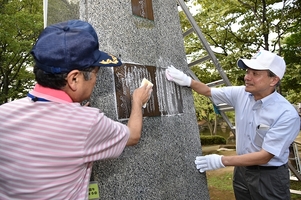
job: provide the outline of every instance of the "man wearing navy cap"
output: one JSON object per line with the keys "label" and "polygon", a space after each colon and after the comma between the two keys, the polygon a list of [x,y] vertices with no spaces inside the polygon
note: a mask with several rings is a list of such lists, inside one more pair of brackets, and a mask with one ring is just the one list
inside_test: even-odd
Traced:
{"label": "man wearing navy cap", "polygon": [[153,87],[145,85],[133,91],[131,114],[127,125],[112,120],[105,116],[99,109],[80,105],[82,101],[89,99],[96,81],[98,71],[100,67],[112,67],[122,65],[121,61],[116,57],[99,50],[98,38],[94,29],[89,23],[78,20],[71,20],[46,27],[40,35],[31,52],[35,61],[34,72],[37,83],[34,88],[26,97],[0,106],[0,199],[71,199],[77,200],[88,199],[88,188],[93,161],[119,157],[126,146],[137,144],[140,140],[142,128],[142,106],[148,101]]}
{"label": "man wearing navy cap", "polygon": [[277,200],[290,199],[290,183],[288,165],[289,147],[299,133],[300,121],[297,111],[287,100],[276,91],[276,89],[285,72],[286,66],[283,58],[275,54],[265,50],[261,50],[250,59],[239,59],[237,63],[239,67],[247,71],[244,78],[245,86],[236,86],[217,88],[211,88],[201,82],[193,80],[187,75],[173,67],[168,67],[166,74],[167,79],[174,82],[179,85],[191,87],[195,91],[200,94],[211,97],[216,105],[226,103],[235,108],[236,144],[236,149],[237,155],[233,156],[224,156],[213,154],[202,156],[197,156],[195,161],[196,167],[200,172],[222,168],[226,166],[234,166],[233,186],[236,199],[242,200],[251,200],[270,199]]}

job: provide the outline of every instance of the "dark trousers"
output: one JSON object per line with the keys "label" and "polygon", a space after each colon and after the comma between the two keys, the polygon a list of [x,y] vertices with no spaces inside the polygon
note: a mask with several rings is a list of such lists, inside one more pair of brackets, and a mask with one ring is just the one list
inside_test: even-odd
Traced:
{"label": "dark trousers", "polygon": [[288,164],[278,167],[270,168],[266,168],[257,166],[243,167],[234,167],[233,184],[234,192],[236,200],[290,200],[290,180],[289,175]]}

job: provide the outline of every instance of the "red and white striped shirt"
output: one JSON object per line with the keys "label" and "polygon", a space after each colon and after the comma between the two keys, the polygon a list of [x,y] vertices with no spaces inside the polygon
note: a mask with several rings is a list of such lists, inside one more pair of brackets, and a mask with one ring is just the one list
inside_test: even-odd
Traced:
{"label": "red and white striped shirt", "polygon": [[32,200],[37,199],[88,199],[88,187],[93,161],[118,157],[122,152],[129,137],[129,130],[127,126],[123,124],[112,120],[108,118],[96,108],[84,107],[77,103],[73,103],[69,96],[63,91],[45,88],[37,84],[34,90],[30,92],[31,95],[49,100],[49,102],[41,101],[33,102],[31,98],[27,97],[0,106],[0,200],[13,199],[28,199]]}

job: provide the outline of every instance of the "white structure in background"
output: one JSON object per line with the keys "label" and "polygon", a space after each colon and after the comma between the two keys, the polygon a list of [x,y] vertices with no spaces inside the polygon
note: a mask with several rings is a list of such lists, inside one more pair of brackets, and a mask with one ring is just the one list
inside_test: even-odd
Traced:
{"label": "white structure in background", "polygon": [[48,0],[43,0],[43,10],[44,24],[44,29],[47,25],[47,21],[48,9]]}

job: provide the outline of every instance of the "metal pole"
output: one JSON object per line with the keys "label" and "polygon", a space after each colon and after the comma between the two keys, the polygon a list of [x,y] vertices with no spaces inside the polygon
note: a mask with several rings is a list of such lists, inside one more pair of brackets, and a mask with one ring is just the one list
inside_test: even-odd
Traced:
{"label": "metal pole", "polygon": [[43,12],[44,24],[44,28],[47,27],[47,22],[48,8],[48,0],[43,0]]}

